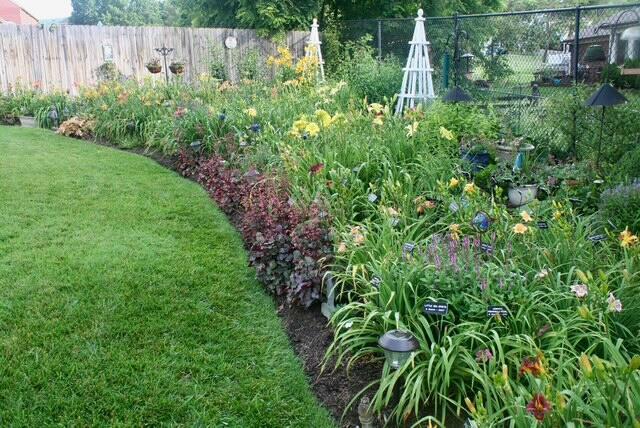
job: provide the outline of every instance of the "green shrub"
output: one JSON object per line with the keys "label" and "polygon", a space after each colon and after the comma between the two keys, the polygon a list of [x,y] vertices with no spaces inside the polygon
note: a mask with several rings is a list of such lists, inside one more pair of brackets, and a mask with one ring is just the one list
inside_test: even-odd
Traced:
{"label": "green shrub", "polygon": [[398,59],[392,56],[387,57],[381,60],[377,60],[373,50],[370,46],[371,36],[366,36],[356,42],[349,42],[345,44],[345,51],[344,58],[337,70],[337,75],[348,83],[349,85],[360,98],[366,97],[371,102],[384,102],[385,98],[391,98],[400,91],[403,77],[402,67]]}
{"label": "green shrub", "polygon": [[626,227],[635,232],[640,230],[640,179],[636,179],[630,184],[622,184],[602,192],[600,199],[599,214],[603,220],[612,223],[617,231],[621,231]]}
{"label": "green shrub", "polygon": [[[602,75],[602,82],[608,82],[620,89],[640,89],[640,76],[628,75],[622,75],[620,67],[615,64],[608,64],[603,68]],[[640,68],[640,59],[633,60],[629,59],[624,62],[624,68]]]}

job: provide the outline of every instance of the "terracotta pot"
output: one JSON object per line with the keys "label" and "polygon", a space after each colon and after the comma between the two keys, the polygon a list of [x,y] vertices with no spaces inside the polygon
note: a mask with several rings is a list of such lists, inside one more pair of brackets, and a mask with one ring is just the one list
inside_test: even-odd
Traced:
{"label": "terracotta pot", "polygon": [[161,72],[162,70],[162,66],[159,65],[157,66],[152,65],[148,65],[146,66],[149,72],[153,74],[157,74]]}
{"label": "terracotta pot", "polygon": [[514,186],[508,188],[508,197],[510,205],[514,207],[518,207],[527,204],[531,202],[536,198],[538,190],[538,184],[532,184],[530,185]]}

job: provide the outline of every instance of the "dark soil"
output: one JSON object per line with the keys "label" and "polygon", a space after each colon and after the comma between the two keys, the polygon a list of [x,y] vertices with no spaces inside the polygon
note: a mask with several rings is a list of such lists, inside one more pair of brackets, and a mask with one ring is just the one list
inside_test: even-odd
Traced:
{"label": "dark soil", "polygon": [[[380,361],[362,362],[352,365],[348,372],[345,364],[335,370],[335,364],[328,364],[323,373],[322,368],[324,356],[333,339],[332,329],[327,325],[327,319],[320,313],[320,304],[316,304],[307,309],[297,306],[289,306],[284,299],[278,299],[278,312],[284,327],[310,381],[312,389],[320,403],[330,412],[341,427],[348,428],[359,426],[357,410],[359,399],[354,401],[353,405],[347,408],[352,399],[369,384],[379,378],[383,366]],[[96,143],[102,145],[149,157],[164,167],[176,171],[177,157],[149,151],[141,148],[123,149],[106,141],[96,141]],[[230,218],[231,223],[237,225],[238,219]]]}
{"label": "dark soil", "polygon": [[296,306],[289,306],[283,301],[278,312],[297,354],[301,360],[306,374],[310,378],[313,391],[319,400],[332,414],[342,427],[354,427],[359,425],[357,410],[359,400],[355,401],[351,407],[347,409],[349,402],[364,388],[373,381],[379,378],[383,365],[379,362],[356,363],[347,372],[345,363],[334,371],[334,364],[328,364],[324,372],[321,372],[325,352],[333,340],[333,332],[327,324],[327,319],[321,314],[319,303],[307,309]]}

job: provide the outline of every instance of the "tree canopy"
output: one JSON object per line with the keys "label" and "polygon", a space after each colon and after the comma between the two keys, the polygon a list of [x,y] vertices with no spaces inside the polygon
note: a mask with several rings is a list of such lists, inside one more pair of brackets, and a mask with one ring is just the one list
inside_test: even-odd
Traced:
{"label": "tree canopy", "polygon": [[106,25],[168,25],[187,26],[255,28],[264,33],[272,34],[295,29],[307,28],[312,18],[317,17],[321,23],[347,19],[362,19],[404,17],[414,16],[418,8],[422,7],[428,16],[436,16],[456,13],[479,13],[501,9],[501,0],[432,0],[428,2],[417,0],[399,0],[382,2],[378,0],[72,0],[73,10],[71,22],[75,24],[94,25],[100,22]]}
{"label": "tree canopy", "polygon": [[99,23],[107,25],[129,25],[133,26],[154,25],[160,25],[165,23],[164,17],[163,8],[167,2],[154,0],[72,0],[73,11],[70,19],[71,23],[81,25],[95,25]]}
{"label": "tree canopy", "polygon": [[73,10],[71,22],[75,24],[96,25],[99,21],[106,25],[163,25],[217,27],[254,28],[263,33],[273,34],[295,29],[307,28],[312,18],[317,17],[323,25],[342,20],[408,17],[414,16],[418,8],[423,8],[427,16],[442,16],[457,13],[466,14],[510,10],[520,10],[574,6],[580,4],[592,4],[598,0],[399,0],[390,1],[369,0],[72,0]]}

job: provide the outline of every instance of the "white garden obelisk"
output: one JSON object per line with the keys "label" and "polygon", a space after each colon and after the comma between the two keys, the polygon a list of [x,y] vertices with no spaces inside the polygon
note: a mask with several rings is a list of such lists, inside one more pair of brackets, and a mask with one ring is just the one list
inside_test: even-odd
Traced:
{"label": "white garden obelisk", "polygon": [[420,103],[424,103],[435,99],[432,77],[433,70],[430,62],[428,48],[430,44],[426,39],[423,10],[419,9],[413,36],[410,42],[410,49],[406,65],[401,89],[398,99],[396,109],[396,115],[401,115],[405,108],[414,108]]}
{"label": "white garden obelisk", "polygon": [[305,51],[305,56],[310,57],[315,57],[317,61],[318,65],[319,75],[319,81],[325,81],[324,67],[324,63],[321,50],[321,43],[318,30],[319,26],[316,18],[314,18],[309,39],[308,38],[307,45]]}

